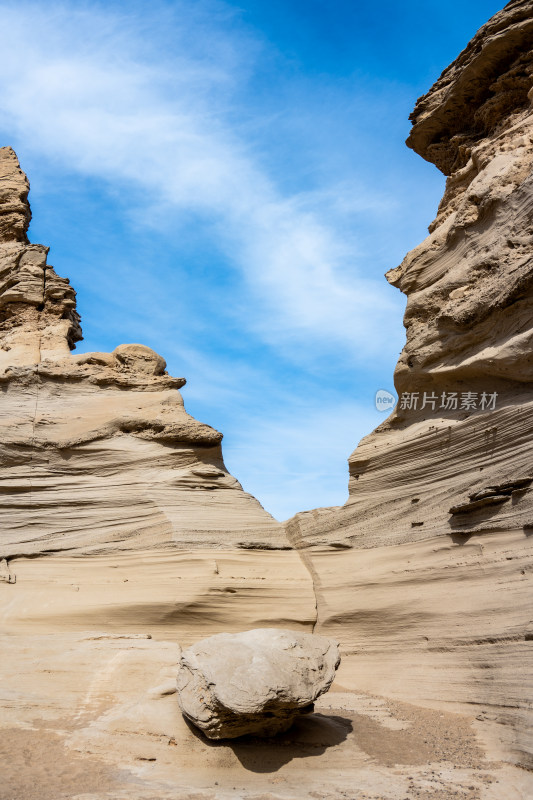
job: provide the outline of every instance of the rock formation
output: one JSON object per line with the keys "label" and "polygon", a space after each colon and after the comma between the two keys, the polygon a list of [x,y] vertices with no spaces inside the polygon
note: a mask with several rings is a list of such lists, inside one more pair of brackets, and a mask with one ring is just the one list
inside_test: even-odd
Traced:
{"label": "rock formation", "polygon": [[3,557],[64,550],[85,552],[115,548],[128,549],[157,545],[183,548],[200,543],[210,546],[257,542],[275,546],[288,546],[279,526],[225,469],[220,448],[222,434],[188,416],[179,391],[186,380],[168,376],[164,359],[144,345],[121,345],[111,353],[87,353],[73,356],[70,352],[82,338],[75,293],[68,280],[59,277],[47,262],[48,247],[28,243],[27,230],[31,214],[27,199],[29,185],[10,147],[0,149],[0,380],[4,393],[0,436],[4,525],[1,547]]}
{"label": "rock formation", "polygon": [[272,736],[288,730],[299,716],[312,710],[314,701],[330,688],[340,661],[339,649],[336,643],[324,637],[272,628],[250,630],[237,634],[218,634],[197,643],[182,653],[177,677],[178,700],[184,715],[211,739],[237,738],[243,735]]}
{"label": "rock formation", "polygon": [[350,458],[349,500],[343,508],[301,513],[287,524],[293,542],[300,547],[313,574],[318,600],[318,631],[338,637],[348,657],[357,657],[357,685],[379,693],[393,692],[396,697],[474,710],[483,730],[504,742],[506,755],[531,766],[533,755],[533,721],[527,699],[533,687],[531,651],[531,534],[533,530],[533,215],[533,2],[511,2],[478,32],[464,51],[416,106],[408,145],[447,174],[445,193],[427,238],[386,276],[408,296],[404,321],[408,337],[394,376],[399,402],[394,414],[361,442]]}
{"label": "rock formation", "polygon": [[[204,631],[283,624],[309,626],[315,616],[312,582],[297,553],[292,550],[284,530],[226,470],[221,451],[222,434],[187,415],[180,391],[186,380],[169,376],[163,357],[141,344],[121,344],[111,353],[71,353],[82,336],[74,289],[47,264],[48,247],[27,243],[27,229],[31,215],[27,199],[29,184],[12,149],[0,148],[0,314],[0,384],[2,391],[0,426],[0,488],[2,518],[0,583],[18,583],[3,622],[17,631],[22,621],[51,630],[86,629],[101,625],[135,630],[140,623],[164,630],[179,619],[181,641],[194,641]],[[278,595],[293,598],[280,610]],[[40,600],[40,586],[46,586],[46,604]]]}
{"label": "rock formation", "polygon": [[[126,796],[132,800],[229,797],[302,798],[305,794],[338,800],[356,786],[360,797],[493,799],[533,797],[531,773],[511,766],[533,764],[532,665],[533,400],[532,107],[533,0],[513,0],[484,26],[416,107],[408,145],[447,174],[446,192],[426,238],[387,278],[407,295],[406,341],[394,378],[400,401],[394,413],[359,445],[349,459],[349,499],[342,508],[308,510],[279,526],[225,471],[219,433],[187,416],[178,390],[185,381],[167,375],[163,358],[142,345],[122,345],[110,353],[70,354],[81,335],[72,287],[46,264],[47,248],[28,243],[28,184],[11,149],[0,149],[0,382],[3,388],[0,428],[1,491],[3,518],[0,557],[3,768],[0,796],[15,800],[53,800],[60,795],[91,800]],[[173,696],[179,650],[206,636],[268,627],[311,631],[340,641],[344,659],[330,694],[317,700],[317,709],[271,746],[207,744],[187,729]]]}

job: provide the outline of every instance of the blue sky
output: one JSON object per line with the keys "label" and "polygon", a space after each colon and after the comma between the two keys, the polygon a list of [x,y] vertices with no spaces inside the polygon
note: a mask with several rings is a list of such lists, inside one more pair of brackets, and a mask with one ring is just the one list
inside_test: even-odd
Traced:
{"label": "blue sky", "polygon": [[425,236],[443,190],[443,176],[404,146],[413,105],[501,3],[488,0],[360,3],[356,0],[268,0],[229,2],[1,2],[4,33],[0,57],[0,144],[13,145],[31,182],[31,240],[51,246],[49,262],[76,287],[85,338],[77,351],[110,350],[124,342],[143,342],[165,356],[170,373],[188,378],[183,394],[188,412],[224,432],[224,456],[229,469],[278,519],[284,519],[299,510],[343,503],[347,496],[347,458],[359,440],[383,419],[373,406],[376,389],[392,389],[392,371],[404,341],[403,298],[382,276]]}

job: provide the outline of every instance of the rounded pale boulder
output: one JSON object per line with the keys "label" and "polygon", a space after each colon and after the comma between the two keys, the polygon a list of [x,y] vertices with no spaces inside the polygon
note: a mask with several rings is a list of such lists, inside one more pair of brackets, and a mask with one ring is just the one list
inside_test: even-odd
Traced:
{"label": "rounded pale boulder", "polygon": [[180,659],[177,680],[178,701],[183,714],[210,739],[234,738],[247,734],[259,736],[271,736],[287,730],[298,716],[313,710],[313,701],[330,688],[340,661],[338,643],[318,635],[273,628],[262,628],[236,634],[217,634],[199,642],[183,652]]}
{"label": "rounded pale boulder", "polygon": [[150,348],[141,344],[121,344],[113,351],[113,355],[122,367],[127,370],[148,375],[160,375],[164,374],[166,367],[166,362],[160,355]]}

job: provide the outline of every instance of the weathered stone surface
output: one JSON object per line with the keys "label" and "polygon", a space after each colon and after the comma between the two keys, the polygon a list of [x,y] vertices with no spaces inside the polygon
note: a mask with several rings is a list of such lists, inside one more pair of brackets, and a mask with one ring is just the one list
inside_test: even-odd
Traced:
{"label": "weathered stone surface", "polygon": [[313,702],[329,689],[340,661],[338,645],[329,639],[311,634],[268,628],[263,628],[236,634],[217,634],[197,643],[181,654],[177,682],[179,704],[185,716],[211,739],[235,738],[247,734],[270,736],[287,730],[298,716],[311,710]]}
{"label": "weathered stone surface", "polygon": [[10,367],[35,365],[46,359],[64,359],[81,339],[80,317],[76,310],[76,294],[67,279],[59,277],[47,262],[48,247],[28,243],[27,234],[31,213],[28,201],[29,183],[21,169],[16,155],[10,147],[0,148],[0,378]]}
{"label": "weathered stone surface", "polygon": [[21,170],[15,152],[9,147],[2,147],[0,151],[0,243],[15,242],[27,243],[27,232],[31,218],[31,214],[27,199],[29,188],[29,183],[26,176]]}
{"label": "weathered stone surface", "polygon": [[31,215],[27,197],[30,186],[11,148],[0,148],[0,386],[3,392],[0,413],[0,485],[3,527],[0,558],[63,551],[139,550],[148,547],[186,548],[200,543],[208,547],[228,547],[249,539],[276,547],[289,547],[282,527],[226,471],[220,446],[223,434],[187,415],[179,390],[187,381],[168,375],[164,358],[143,344],[122,344],[111,353],[70,353],[82,336],[75,292],[67,279],[59,277],[47,262],[48,247],[27,242],[26,232]]}
{"label": "weathered stone surface", "polygon": [[480,499],[471,501],[467,503],[457,505],[449,509],[449,513],[452,515],[464,514],[474,512],[487,507],[488,506],[498,505],[506,502],[510,500],[510,495],[491,495]]}
{"label": "weathered stone surface", "polygon": [[[2,286],[11,321],[1,329],[6,360],[2,369],[2,541],[10,558],[0,562],[2,687],[0,705],[3,792],[11,799],[38,800],[59,795],[172,800],[184,796],[265,797],[277,796],[338,798],[354,787],[367,797],[437,797],[532,798],[532,773],[504,762],[533,763],[531,589],[533,529],[531,365],[531,117],[524,97],[530,90],[528,34],[532,3],[512,2],[487,25],[418,106],[410,145],[449,175],[446,193],[428,239],[388,275],[408,296],[407,342],[396,376],[399,391],[485,391],[499,392],[495,411],[441,409],[440,403],[413,412],[401,409],[362,442],[350,459],[350,497],[345,507],[301,513],[286,526],[295,549],[284,551],[279,529],[225,471],[216,432],[186,416],[177,390],[184,382],[162,373],[159,359],[137,351],[72,355],[58,322],[75,325],[44,303],[41,280],[43,248],[25,242],[24,186],[9,154],[10,182],[19,180],[15,218],[4,215],[5,235],[0,250],[8,279]],[[243,740],[214,747],[188,728],[168,684],[179,658],[176,640],[186,647],[208,634],[270,626],[317,631],[340,640],[344,658],[336,685],[316,703],[318,713],[305,717],[275,743]],[[450,517],[449,507],[496,496],[511,499]],[[92,758],[109,765],[116,783],[107,787],[95,773]]]}
{"label": "weathered stone surface", "polygon": [[512,0],[480,29],[455,61],[445,70],[429,92],[418,100],[410,119],[414,125],[406,143],[425,159],[433,163],[446,175],[459,172],[468,163],[474,146],[487,137],[495,139],[498,133],[507,126],[510,117],[528,106],[533,74],[533,20],[531,0]]}
{"label": "weathered stone surface", "polygon": [[[299,547],[315,581],[319,632],[337,637],[343,646],[345,676],[352,653],[356,654],[347,684],[381,695],[391,691],[404,700],[477,710],[480,731],[512,760],[533,765],[533,718],[526,699],[533,692],[533,665],[525,636],[531,617],[531,588],[533,493],[529,479],[533,457],[533,130],[532,90],[533,2],[522,0],[510,3],[483,27],[415,108],[409,145],[448,175],[445,194],[427,238],[386,276],[407,295],[405,321],[407,340],[394,375],[398,395],[418,395],[417,408],[399,407],[376,431],[364,438],[350,458],[349,500],[343,508],[299,513],[287,526],[292,543]],[[494,409],[481,408],[482,393],[497,395]],[[460,407],[466,394],[474,393],[477,408]],[[442,403],[442,394],[458,397],[457,408]],[[352,549],[337,550],[342,540]],[[489,486],[491,499],[481,499]]]}
{"label": "weathered stone surface", "polygon": [[483,26],[457,60],[446,70],[429,92],[416,103],[408,145],[447,174],[446,189],[428,238],[406,256],[401,265],[387,274],[388,281],[408,295],[404,321],[408,338],[396,369],[395,382],[399,392],[430,392],[478,390],[525,392],[533,380],[533,229],[531,221],[533,146],[533,116],[531,107],[533,80],[533,3],[529,0],[513,1]]}

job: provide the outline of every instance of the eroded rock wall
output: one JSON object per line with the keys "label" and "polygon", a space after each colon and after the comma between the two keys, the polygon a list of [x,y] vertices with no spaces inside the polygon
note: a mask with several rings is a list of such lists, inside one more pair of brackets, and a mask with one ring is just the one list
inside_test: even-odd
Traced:
{"label": "eroded rock wall", "polygon": [[82,336],[74,288],[47,263],[48,247],[28,243],[29,185],[12,148],[0,148],[0,580],[3,622],[8,631],[72,631],[99,626],[121,631],[147,625],[155,634],[170,629],[173,637],[193,640],[197,635],[269,624],[310,628],[316,616],[311,579],[288,541],[284,530],[226,469],[221,450],[222,434],[188,415],[179,391],[186,379],[169,376],[163,357],[141,344],[120,345],[111,353],[71,353]]}
{"label": "eroded rock wall", "polygon": [[70,354],[82,336],[75,292],[67,279],[59,277],[47,262],[48,247],[28,243],[27,230],[31,214],[27,198],[29,185],[12,148],[0,148],[0,383],[3,393],[0,415],[0,456],[3,529],[0,556],[6,557],[66,551],[99,552],[111,548],[127,550],[149,546],[168,546],[172,548],[249,546],[260,541],[266,546],[288,546],[280,527],[225,469],[220,446],[222,434],[188,416],[179,391],[186,379],[169,377],[164,359],[149,348],[139,344],[121,345],[111,353]]}
{"label": "eroded rock wall", "polygon": [[527,698],[533,689],[532,620],[533,572],[531,546],[533,539],[533,113],[533,2],[512,2],[486,24],[415,108],[408,145],[448,175],[445,193],[427,238],[386,276],[407,295],[405,322],[407,340],[395,372],[398,408],[378,429],[364,439],[350,457],[349,501],[340,509],[322,509],[297,515],[287,526],[291,540],[301,549],[313,577],[317,596],[318,632],[338,636],[348,655],[340,678],[351,686],[438,706],[471,711],[481,729],[513,759],[530,766],[533,758],[533,720]]}

